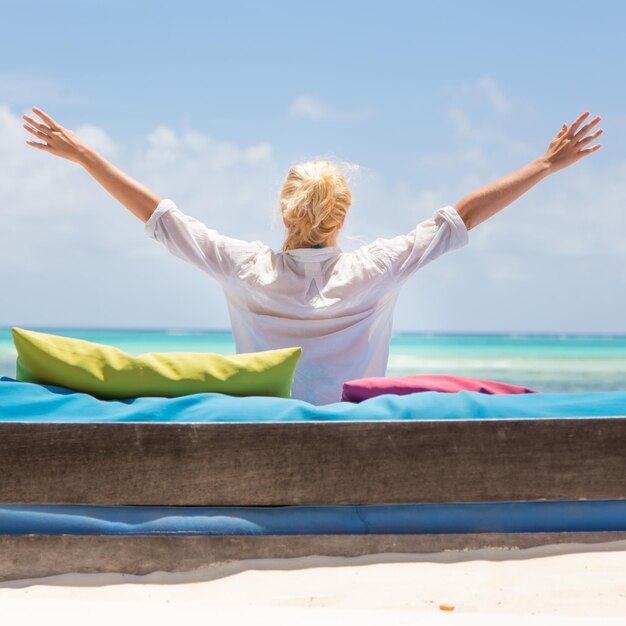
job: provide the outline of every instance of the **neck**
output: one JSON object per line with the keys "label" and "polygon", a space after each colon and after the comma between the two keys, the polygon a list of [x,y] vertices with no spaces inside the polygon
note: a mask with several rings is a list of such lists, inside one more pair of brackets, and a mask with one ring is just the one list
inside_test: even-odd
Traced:
{"label": "neck", "polygon": [[299,243],[293,248],[321,248],[334,247],[338,247],[338,237],[336,233],[335,236],[324,244],[318,244],[314,245]]}

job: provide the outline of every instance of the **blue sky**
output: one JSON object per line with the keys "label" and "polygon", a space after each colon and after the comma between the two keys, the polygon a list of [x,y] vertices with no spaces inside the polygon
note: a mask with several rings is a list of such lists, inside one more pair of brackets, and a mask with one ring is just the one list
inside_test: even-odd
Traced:
{"label": "blue sky", "polygon": [[20,117],[35,104],[76,131],[120,167],[207,224],[233,237],[262,240],[278,250],[284,231],[274,218],[279,187],[291,163],[322,155],[359,166],[350,181],[355,199],[339,243],[346,251],[374,238],[407,232],[441,206],[457,203],[464,195],[541,155],[561,126],[585,110],[602,115],[602,150],[542,182],[522,198],[470,232],[470,245],[435,261],[411,278],[399,300],[394,327],[400,331],[626,332],[626,125],[623,28],[626,10],[621,2],[347,2],[149,2],[79,1],[32,2],[2,3],[4,31],[0,44],[0,213],[0,262],[3,269],[0,325],[229,328],[227,309],[219,286],[145,237],[141,223],[111,198],[80,167],[27,147]]}

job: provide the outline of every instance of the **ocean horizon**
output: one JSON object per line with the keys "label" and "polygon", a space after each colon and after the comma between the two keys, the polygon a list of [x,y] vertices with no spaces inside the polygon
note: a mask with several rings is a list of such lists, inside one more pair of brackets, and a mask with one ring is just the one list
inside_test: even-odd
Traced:
{"label": "ocean horizon", "polygon": [[[395,331],[391,337],[387,376],[438,374],[465,376],[522,385],[544,392],[626,391],[626,334],[602,333],[499,332],[494,333],[407,331]],[[226,329],[168,328],[115,328],[27,326],[28,330],[61,335],[114,346],[133,355],[149,352],[182,351],[212,352],[222,354],[236,354],[235,344],[231,331]],[[14,378],[16,356],[10,327],[0,327],[0,375]]]}

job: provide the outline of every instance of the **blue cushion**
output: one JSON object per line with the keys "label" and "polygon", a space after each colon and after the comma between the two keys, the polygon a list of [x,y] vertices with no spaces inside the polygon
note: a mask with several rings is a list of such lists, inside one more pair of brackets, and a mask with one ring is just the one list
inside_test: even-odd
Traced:
{"label": "blue cushion", "polygon": [[0,380],[0,421],[61,422],[263,422],[413,420],[614,416],[626,415],[626,391],[612,391],[576,393],[549,393],[492,395],[466,391],[456,393],[426,392],[402,396],[382,395],[357,404],[341,402],[320,406],[316,406],[301,400],[258,396],[238,397],[217,393],[203,393],[175,398],[145,397],[116,400],[100,400],[90,395],[59,387],[22,382],[3,376]]}
{"label": "blue cushion", "polygon": [[221,507],[92,506],[80,505],[0,505],[0,535],[60,534],[97,535],[105,534],[176,535],[266,535],[456,533],[479,532],[535,532],[626,531],[626,500],[599,500],[589,501],[415,504],[336,506]]}

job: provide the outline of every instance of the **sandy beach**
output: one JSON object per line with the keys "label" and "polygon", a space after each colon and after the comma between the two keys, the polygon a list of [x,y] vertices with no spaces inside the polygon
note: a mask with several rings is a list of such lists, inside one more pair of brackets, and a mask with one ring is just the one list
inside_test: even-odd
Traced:
{"label": "sandy beach", "polygon": [[118,574],[66,574],[43,578],[7,582],[0,584],[0,602],[4,624],[75,624],[133,623],[148,619],[152,625],[168,624],[188,618],[273,625],[359,622],[363,624],[502,624],[504,618],[507,624],[599,624],[626,624],[626,540],[592,545],[578,544],[552,545],[519,550],[488,549],[420,554],[378,554],[352,558],[313,556],[290,559],[259,559],[226,563],[183,573],[156,572],[145,576]]}

